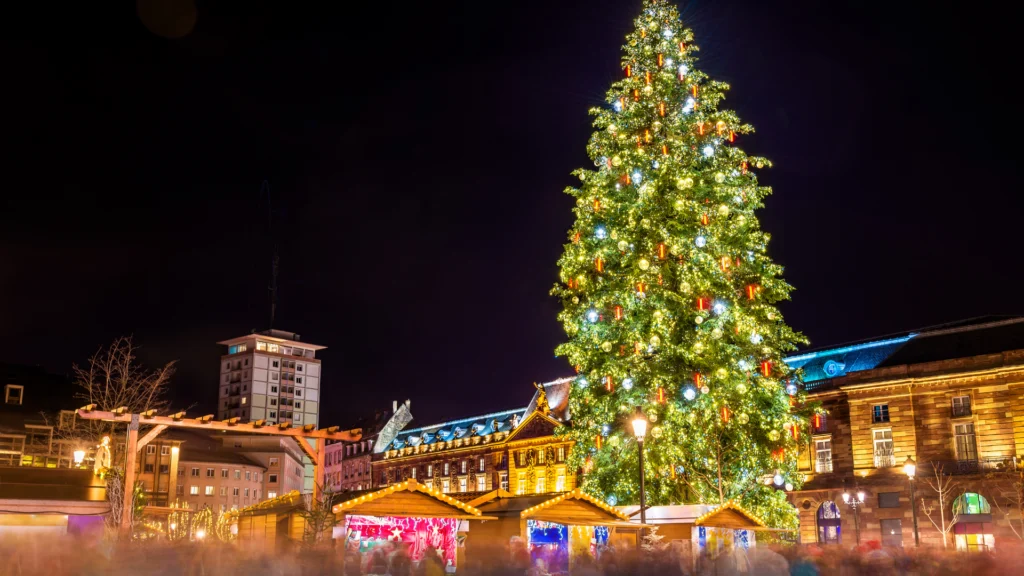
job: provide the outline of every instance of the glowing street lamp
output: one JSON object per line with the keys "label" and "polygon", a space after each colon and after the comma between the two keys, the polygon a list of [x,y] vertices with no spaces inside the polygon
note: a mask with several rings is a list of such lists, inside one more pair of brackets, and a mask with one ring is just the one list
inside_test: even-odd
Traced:
{"label": "glowing street lamp", "polygon": [[[646,435],[648,425],[648,421],[642,410],[638,407],[634,415],[632,422],[633,431],[638,443],[639,459],[640,493],[640,514],[641,524],[646,525],[646,514],[645,510],[646,506],[645,489],[644,452],[644,439]],[[643,535],[643,528],[641,528],[641,539]]]}
{"label": "glowing street lamp", "polygon": [[845,504],[852,508],[854,513],[855,527],[855,535],[857,544],[860,544],[859,518],[858,507],[864,504],[865,493],[862,491],[857,491],[855,496],[851,496],[848,492],[844,491],[842,498]]}
{"label": "glowing street lamp", "polygon": [[74,463],[77,467],[82,464],[85,458],[86,453],[85,450],[80,449],[73,451],[73,457]]}
{"label": "glowing street lamp", "polygon": [[908,476],[910,484],[910,492],[915,541],[915,546],[920,546],[917,511],[915,501],[916,500],[915,489],[916,463],[912,456],[908,456],[903,467],[904,473]]}

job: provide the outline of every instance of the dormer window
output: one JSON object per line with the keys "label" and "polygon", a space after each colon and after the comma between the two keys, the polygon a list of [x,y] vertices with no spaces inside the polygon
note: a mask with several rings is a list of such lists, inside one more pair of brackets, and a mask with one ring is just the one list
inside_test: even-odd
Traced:
{"label": "dormer window", "polygon": [[24,386],[20,385],[9,384],[5,386],[5,404],[14,405],[23,405]]}

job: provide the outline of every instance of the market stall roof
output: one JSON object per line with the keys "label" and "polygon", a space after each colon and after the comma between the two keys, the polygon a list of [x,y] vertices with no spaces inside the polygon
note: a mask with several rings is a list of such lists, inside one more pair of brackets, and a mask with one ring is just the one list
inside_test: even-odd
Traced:
{"label": "market stall roof", "polygon": [[464,503],[440,491],[419,483],[413,478],[378,491],[360,495],[333,506],[332,510],[337,515],[360,515],[384,517],[440,518],[451,518],[473,520],[495,520],[495,517],[485,516],[475,507]]}
{"label": "market stall roof", "polygon": [[232,511],[225,513],[231,516],[257,516],[275,513],[289,512],[298,509],[303,503],[301,494],[294,490],[279,496],[248,507]]}
{"label": "market stall roof", "polygon": [[734,502],[730,501],[709,511],[695,520],[694,525],[699,526],[705,526],[719,528],[725,528],[741,530],[752,530],[765,529],[766,525],[761,519]]}
{"label": "market stall roof", "polygon": [[599,500],[588,495],[578,488],[573,490],[543,501],[523,510],[520,514],[520,518],[552,522],[565,525],[588,526],[616,526],[637,528],[642,526],[638,523],[630,522],[627,515]]}

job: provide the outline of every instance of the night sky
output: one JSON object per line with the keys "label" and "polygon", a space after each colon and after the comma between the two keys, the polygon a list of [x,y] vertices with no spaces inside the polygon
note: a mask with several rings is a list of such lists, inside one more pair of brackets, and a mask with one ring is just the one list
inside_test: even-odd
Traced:
{"label": "night sky", "polygon": [[[417,423],[526,405],[535,382],[571,373],[552,351],[563,337],[549,289],[557,278],[556,262],[571,223],[570,170],[591,165],[584,151],[591,129],[587,108],[602,104],[606,89],[620,76],[619,49],[640,7],[640,0],[370,3],[333,13],[294,2],[197,3],[194,22],[151,14],[156,0],[133,2],[30,3],[32,12],[7,19],[4,191],[0,196],[0,361],[36,364],[61,374],[119,334],[133,334],[147,363],[181,360],[173,395],[178,405],[199,403],[196,415],[213,411],[220,340],[267,328],[271,246],[280,246],[278,328],[299,332],[306,341],[327,345],[321,424],[345,425],[359,415],[409,397]],[[862,2],[715,1],[686,2],[681,9],[701,48],[701,68],[733,86],[725,103],[759,131],[738,144],[776,162],[761,178],[776,190],[759,217],[774,239],[769,250],[796,289],[783,310],[789,323],[821,347],[978,315],[1021,313],[1021,209],[1017,147],[1000,144],[1016,132],[1012,21],[980,4],[927,3],[927,10]]]}

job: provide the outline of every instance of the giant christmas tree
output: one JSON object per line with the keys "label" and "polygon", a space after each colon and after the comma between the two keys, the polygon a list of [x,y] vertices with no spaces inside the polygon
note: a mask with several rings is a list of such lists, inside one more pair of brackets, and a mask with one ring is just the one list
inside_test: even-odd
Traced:
{"label": "giant christmas tree", "polygon": [[576,440],[571,459],[584,470],[584,490],[614,502],[638,502],[638,450],[628,423],[639,406],[650,420],[646,444],[647,503],[738,501],[777,525],[793,518],[777,485],[800,484],[795,471],[795,451],[803,420],[791,410],[797,393],[781,355],[803,339],[786,325],[774,303],[787,299],[791,287],[780,278],[781,270],[765,253],[769,236],[761,230],[754,212],[771,191],[757,182],[756,171],[769,165],[766,159],[746,155],[736,144],[753,129],[719,106],[728,87],[697,70],[692,32],[681,25],[677,9],[664,1],[647,0],[624,47],[623,76],[607,93],[608,106],[592,110],[596,129],[587,148],[596,168],[575,171],[582,184],[566,191],[576,198],[575,221],[560,262],[560,281],[553,291],[564,303],[560,316],[569,340],[556,349],[578,370],[570,400],[572,424],[565,432]]}

